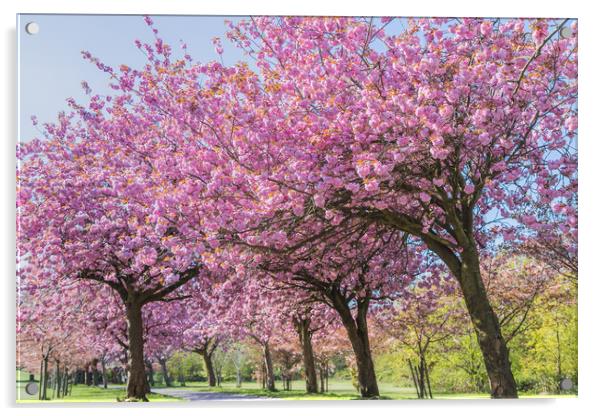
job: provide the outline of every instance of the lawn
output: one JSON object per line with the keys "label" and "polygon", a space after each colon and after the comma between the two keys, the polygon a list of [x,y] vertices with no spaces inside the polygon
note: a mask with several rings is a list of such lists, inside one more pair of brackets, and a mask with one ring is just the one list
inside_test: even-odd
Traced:
{"label": "lawn", "polygon": [[[221,387],[208,387],[206,382],[187,382],[185,387],[174,382],[174,388],[184,390],[241,394],[290,400],[356,400],[360,398],[349,380],[334,379],[329,381],[329,391],[325,393],[311,394],[305,394],[305,382],[301,380],[294,380],[291,384],[292,390],[288,391],[282,390],[282,386],[277,383],[278,392],[269,392],[261,389],[256,382],[243,382],[242,387],[237,388],[233,382],[224,382]],[[72,395],[59,399],[51,399],[46,403],[83,402],[117,402],[117,398],[123,398],[125,394],[125,386],[111,386],[107,389],[82,385],[73,385]],[[416,399],[416,393],[414,387],[403,387],[397,386],[392,383],[380,382],[379,387],[382,399],[395,400]],[[30,397],[25,393],[24,388],[28,380],[28,374],[17,371],[17,403],[43,403],[35,397]],[[457,393],[433,392],[435,399],[487,399],[489,395],[482,393]],[[183,400],[162,394],[152,393],[147,396],[151,402],[174,402]],[[559,398],[576,397],[576,395],[546,395],[522,394],[520,398]],[[52,389],[48,389],[48,395],[52,397]],[[161,389],[160,385],[154,387]]]}
{"label": "lawn", "polygon": [[[38,396],[29,396],[25,391],[25,386],[28,381],[28,373],[17,371],[17,380],[16,384],[17,390],[17,403],[56,403],[79,402],[117,402],[117,398],[123,398],[125,395],[125,386],[111,386],[111,388],[105,389],[101,387],[97,387],[81,385],[74,385],[72,389],[71,395],[58,399],[52,399],[53,390],[49,388],[47,393],[51,400],[45,401],[38,400]],[[181,401],[181,399],[161,394],[152,393],[147,396],[150,402],[168,402]]]}
{"label": "lawn", "polygon": [[[176,382],[174,387],[180,389],[189,389],[195,391],[211,392],[211,391],[227,393],[246,394],[256,396],[276,398],[287,400],[354,400],[360,398],[349,380],[336,379],[329,382],[329,393],[305,394],[305,382],[301,380],[295,380],[291,383],[292,390],[285,391],[277,384],[278,392],[270,392],[263,390],[254,382],[243,382],[242,387],[237,388],[233,382],[222,383],[222,387],[208,387],[206,382],[187,382],[183,388]],[[401,387],[385,382],[379,382],[379,388],[381,395],[381,399],[397,400],[412,399],[417,399],[415,389],[411,387]],[[450,393],[433,391],[434,399],[488,399],[489,395],[485,393]],[[520,398],[559,398],[576,397],[576,395],[549,395],[521,394]]]}
{"label": "lawn", "polygon": [[[122,399],[125,395],[125,387],[121,388],[111,388],[105,389],[100,387],[96,387],[81,385],[74,385],[72,391],[72,395],[57,399],[52,399],[46,402],[51,403],[84,402],[117,402],[118,397]],[[147,396],[150,402],[170,402],[181,401],[181,399],[156,393],[151,393]],[[19,388],[17,395],[17,403],[44,403],[43,401],[39,401],[37,397],[30,397],[25,394],[23,388]],[[52,397],[52,390],[48,390],[50,397]]]}

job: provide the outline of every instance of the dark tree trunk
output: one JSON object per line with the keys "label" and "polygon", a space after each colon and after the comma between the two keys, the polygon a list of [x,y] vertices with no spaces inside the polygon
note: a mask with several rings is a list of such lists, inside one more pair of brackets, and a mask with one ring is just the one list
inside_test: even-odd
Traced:
{"label": "dark tree trunk", "polygon": [[417,396],[420,400],[421,396],[418,380],[416,373],[414,369],[414,365],[412,363],[410,359],[408,359],[408,363],[410,370],[412,378],[412,380],[416,390]]}
{"label": "dark tree trunk", "polygon": [[517,398],[517,387],[511,369],[508,349],[502,334],[498,319],[488,299],[484,285],[481,277],[478,253],[475,248],[464,249],[459,273],[457,276],[470,317],[475,330],[490,382],[492,398]]}
{"label": "dark tree trunk", "polygon": [[162,370],[164,381],[166,387],[171,387],[172,383],[168,373],[167,364],[165,359],[163,358],[158,359],[158,360]]}
{"label": "dark tree trunk", "polygon": [[42,358],[40,366],[40,388],[38,392],[38,399],[41,400],[42,400],[42,387],[44,380],[44,361]]}
{"label": "dark tree trunk", "polygon": [[315,362],[311,337],[310,326],[310,320],[306,318],[304,319],[295,319],[294,322],[299,338],[302,349],[306,387],[306,393],[318,393],[318,384],[317,380]]}
{"label": "dark tree trunk", "polygon": [[320,393],[324,393],[325,391],[325,379],[323,369],[321,366],[319,370],[320,386]]}
{"label": "dark tree trunk", "polygon": [[92,369],[92,383],[94,386],[98,386],[99,382],[98,362],[97,358],[92,361],[91,367]]}
{"label": "dark tree trunk", "polygon": [[342,321],[353,349],[356,361],[358,373],[358,380],[360,388],[360,395],[365,398],[380,396],[369,343],[367,320],[367,315],[369,303],[369,299],[357,300],[357,306],[356,317],[354,318],[348,305],[343,296],[337,291],[333,291],[332,296],[333,303]]}
{"label": "dark tree trunk", "polygon": [[148,370],[147,375],[148,382],[151,387],[154,387],[154,373],[152,365],[152,362],[149,360],[145,360],[145,364]]}
{"label": "dark tree trunk", "polygon": [[53,394],[56,398],[60,398],[60,392],[59,388],[61,380],[60,366],[60,362],[59,360],[55,360],[55,376]]}
{"label": "dark tree trunk", "polygon": [[49,358],[50,357],[46,356],[43,361],[43,376],[44,380],[41,387],[42,391],[41,401],[42,400],[47,400],[48,398],[47,394],[48,380],[48,362]]}
{"label": "dark tree trunk", "polygon": [[433,399],[433,396],[431,388],[429,372],[429,369],[425,362],[424,367],[425,365],[425,370],[426,382],[430,399]]}
{"label": "dark tree trunk", "polygon": [[44,361],[44,371],[43,369],[44,375],[44,379],[42,389],[43,387],[42,394],[42,400],[48,400],[48,396],[47,394],[49,374],[48,370],[48,366],[49,358],[45,356]]}
{"label": "dark tree trunk", "polygon": [[273,369],[273,365],[270,348],[268,343],[263,343],[263,349],[264,361],[266,373],[266,389],[269,391],[276,391],[275,383],[275,379]]}
{"label": "dark tree trunk", "polygon": [[101,360],[102,377],[104,390],[108,388],[108,383],[107,376],[105,359],[103,357]]}
{"label": "dark tree trunk", "polygon": [[129,373],[127,387],[127,399],[131,399],[147,401],[146,395],[150,390],[147,382],[144,359],[144,351],[142,307],[139,302],[126,302],[126,306],[128,329],[129,353],[128,359]]}
{"label": "dark tree trunk", "polygon": [[63,397],[67,395],[68,390],[68,386],[70,377],[68,368],[66,366],[64,369],[64,376],[63,380],[62,393]]}
{"label": "dark tree trunk", "polygon": [[210,387],[215,387],[216,385],[216,378],[214,369],[213,364],[211,358],[212,358],[210,353],[207,348],[202,348],[201,350],[201,354],[203,358],[205,365],[207,373],[208,381]]}

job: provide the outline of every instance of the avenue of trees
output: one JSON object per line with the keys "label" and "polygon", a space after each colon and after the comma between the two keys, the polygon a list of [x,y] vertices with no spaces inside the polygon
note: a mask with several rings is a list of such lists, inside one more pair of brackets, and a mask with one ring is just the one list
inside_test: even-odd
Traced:
{"label": "avenue of trees", "polygon": [[[266,390],[289,389],[291,380],[303,377],[308,394],[324,391],[333,375],[351,378],[362,398],[379,396],[379,379],[414,385],[419,398],[432,397],[434,388],[452,391],[487,391],[495,398],[515,398],[521,390],[557,391],[563,377],[576,381],[577,181],[577,26],[568,20],[253,17],[229,24],[228,40],[245,52],[248,60],[228,67],[219,60],[200,62],[164,43],[150,16],[145,18],[155,38],[152,43],[135,42],[148,61],[140,68],[108,66],[88,51],[82,56],[106,74],[112,93],[101,96],[82,83],[90,99],[83,104],[68,98],[70,111],[60,113],[56,122],[38,126],[42,136],[20,144],[17,151],[18,366],[42,375],[41,399],[49,377],[67,393],[67,381],[94,384],[127,381],[127,400],[145,400],[157,372],[166,386],[201,377],[214,387],[225,379],[258,380]],[[218,57],[224,54],[220,39],[213,39]]]}

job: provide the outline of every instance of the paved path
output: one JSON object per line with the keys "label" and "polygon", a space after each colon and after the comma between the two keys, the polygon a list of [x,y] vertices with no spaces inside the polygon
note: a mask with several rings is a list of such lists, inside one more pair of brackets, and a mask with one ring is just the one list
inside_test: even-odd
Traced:
{"label": "paved path", "polygon": [[269,400],[280,400],[276,398],[272,398],[239,394],[215,392],[201,392],[187,389],[169,388],[151,388],[152,392],[166,395],[181,398],[192,401],[199,401],[203,400],[208,401],[214,400],[231,401],[246,401]]}

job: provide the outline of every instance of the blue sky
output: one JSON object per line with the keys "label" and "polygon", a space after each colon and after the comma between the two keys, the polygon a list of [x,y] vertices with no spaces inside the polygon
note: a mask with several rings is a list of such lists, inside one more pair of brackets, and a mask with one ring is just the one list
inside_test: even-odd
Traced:
{"label": "blue sky", "polygon": [[[82,59],[80,51],[87,50],[107,64],[115,67],[123,63],[135,68],[145,63],[145,58],[134,45],[135,40],[152,41],[153,35],[141,16],[97,15],[44,15],[22,14],[17,16],[19,63],[19,78],[20,140],[27,141],[40,136],[39,131],[32,125],[30,117],[36,115],[40,123],[54,121],[58,112],[67,109],[65,98],[72,97],[84,103],[84,96],[80,81],[86,80],[95,93],[108,93],[107,76],[92,64]],[[152,16],[161,37],[172,46],[175,52],[179,52],[180,39],[185,42],[194,60],[205,61],[219,59],[210,40],[217,36],[224,38],[226,30],[224,19],[234,20],[238,18],[219,16]],[[243,54],[224,39],[224,64],[231,64],[244,58]],[[40,29],[37,35],[28,35],[24,27],[30,22],[36,22]]]}

